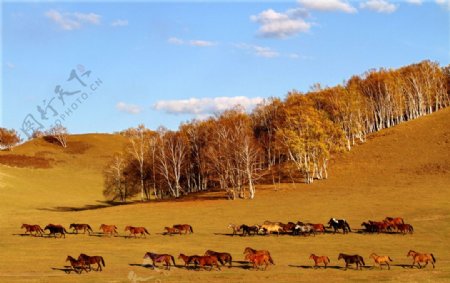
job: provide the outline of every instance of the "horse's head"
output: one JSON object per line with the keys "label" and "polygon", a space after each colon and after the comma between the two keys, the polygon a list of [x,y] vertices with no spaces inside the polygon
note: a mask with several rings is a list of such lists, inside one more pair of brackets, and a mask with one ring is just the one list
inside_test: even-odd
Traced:
{"label": "horse's head", "polygon": [[124,231],[126,231],[131,230],[131,226],[126,226]]}
{"label": "horse's head", "polygon": [[72,223],[73,224],[70,224],[69,228],[75,228],[76,224]]}
{"label": "horse's head", "polygon": [[21,228],[25,228],[29,225],[26,224],[22,224]]}
{"label": "horse's head", "polygon": [[338,260],[342,259],[343,258],[344,258],[342,253],[340,253],[338,257]]}
{"label": "horse's head", "polygon": [[151,258],[150,254],[151,256],[151,253],[147,252],[144,256],[143,258],[146,259],[147,258]]}
{"label": "horse's head", "polygon": [[68,257],[67,255],[66,262],[68,261],[71,261],[76,260],[74,258],[69,255]]}
{"label": "horse's head", "polygon": [[410,249],[407,255],[407,257],[412,256],[413,256],[417,253],[415,251],[411,250]]}
{"label": "horse's head", "polygon": [[314,259],[315,255],[316,254],[311,254],[309,258],[310,259]]}
{"label": "horse's head", "polygon": [[186,257],[184,254],[180,253],[178,257],[178,259],[182,259]]}

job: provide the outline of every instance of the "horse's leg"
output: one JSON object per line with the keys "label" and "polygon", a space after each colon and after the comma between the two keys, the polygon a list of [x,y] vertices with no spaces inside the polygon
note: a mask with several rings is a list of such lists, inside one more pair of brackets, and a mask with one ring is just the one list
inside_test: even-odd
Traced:
{"label": "horse's leg", "polygon": [[390,270],[390,266],[388,262],[386,262],[387,266],[388,266],[388,270]]}

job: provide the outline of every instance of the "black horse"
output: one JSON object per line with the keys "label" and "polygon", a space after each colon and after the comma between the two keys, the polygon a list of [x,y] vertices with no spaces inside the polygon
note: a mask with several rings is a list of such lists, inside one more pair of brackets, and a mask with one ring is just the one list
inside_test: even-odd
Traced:
{"label": "black horse", "polygon": [[364,227],[364,232],[373,233],[377,232],[377,227],[374,225],[370,223],[364,222],[360,225],[363,227]]}
{"label": "black horse", "polygon": [[339,219],[331,218],[328,223],[329,225],[329,229],[331,226],[334,230],[334,234],[335,233],[339,230],[337,229],[342,229],[344,234],[350,232],[351,232],[350,226],[346,220],[344,219]]}
{"label": "black horse", "polygon": [[242,229],[242,236],[248,235],[252,235],[251,234],[252,231],[254,236],[255,235],[258,234],[259,228],[259,227],[255,225],[251,226],[250,226],[243,224],[239,227]]}
{"label": "black horse", "polygon": [[60,225],[48,224],[45,228],[44,230],[49,230],[49,235],[51,235],[53,234],[56,239],[56,234],[58,233],[60,234],[60,238],[63,237],[65,238],[65,234],[67,233],[66,229],[62,226]]}
{"label": "black horse", "polygon": [[345,263],[346,263],[345,270],[347,270],[349,264],[356,264],[356,269],[358,269],[362,270],[362,266],[366,265],[365,264],[365,263],[362,256],[356,255],[349,255],[340,253],[337,260],[344,259]]}

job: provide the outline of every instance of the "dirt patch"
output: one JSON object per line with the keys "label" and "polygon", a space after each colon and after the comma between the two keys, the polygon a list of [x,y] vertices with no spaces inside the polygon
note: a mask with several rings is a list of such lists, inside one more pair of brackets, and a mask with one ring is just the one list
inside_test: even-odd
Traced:
{"label": "dirt patch", "polygon": [[64,150],[65,153],[74,154],[82,154],[86,152],[91,146],[91,145],[85,142],[79,141],[76,141],[72,142],[68,142],[67,146]]}
{"label": "dirt patch", "polygon": [[30,156],[22,155],[9,154],[5,155],[0,155],[0,164],[1,164],[12,167],[27,168],[51,168],[52,166],[53,159],[46,158],[35,156],[34,157]]}

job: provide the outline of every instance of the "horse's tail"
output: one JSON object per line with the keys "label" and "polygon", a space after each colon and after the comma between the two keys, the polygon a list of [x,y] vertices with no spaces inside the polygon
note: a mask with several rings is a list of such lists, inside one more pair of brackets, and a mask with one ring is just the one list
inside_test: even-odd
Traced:
{"label": "horse's tail", "polygon": [[100,256],[101,263],[102,263],[105,268],[105,265],[106,267],[105,262],[102,256]]}
{"label": "horse's tail", "polygon": [[329,257],[326,257],[327,263],[330,263],[330,261]]}
{"label": "horse's tail", "polygon": [[409,230],[412,234],[414,230],[414,229],[412,225],[409,225]]}
{"label": "horse's tail", "polygon": [[399,218],[401,219],[401,223],[404,224],[405,224],[403,218]]}
{"label": "horse's tail", "polygon": [[69,233],[67,231],[63,226],[62,229],[64,233]]}
{"label": "horse's tail", "polygon": [[193,229],[191,225],[189,225],[190,232],[193,233],[194,233]]}
{"label": "horse's tail", "polygon": [[345,224],[349,231],[350,232],[352,232],[350,226],[348,222],[346,220]]}
{"label": "horse's tail", "polygon": [[435,262],[436,264],[436,260],[433,254],[430,254],[432,258],[434,264]]}
{"label": "horse's tail", "polygon": [[393,261],[388,255],[388,260],[392,262]]}
{"label": "horse's tail", "polygon": [[93,231],[89,224],[87,224],[88,231],[92,231],[93,233]]}
{"label": "horse's tail", "polygon": [[269,259],[268,257],[270,263],[274,265],[275,265],[275,264],[269,252],[268,255]]}
{"label": "horse's tail", "polygon": [[360,259],[363,265],[364,267],[365,265],[365,264],[364,260],[362,256],[360,256]]}
{"label": "horse's tail", "polygon": [[175,261],[173,256],[171,254],[170,257],[172,260],[174,267],[175,265]]}
{"label": "horse's tail", "polygon": [[230,254],[229,259],[229,267],[233,266],[232,265],[232,257]]}
{"label": "horse's tail", "polygon": [[144,232],[149,235],[151,234],[146,230],[148,229],[144,228]]}

